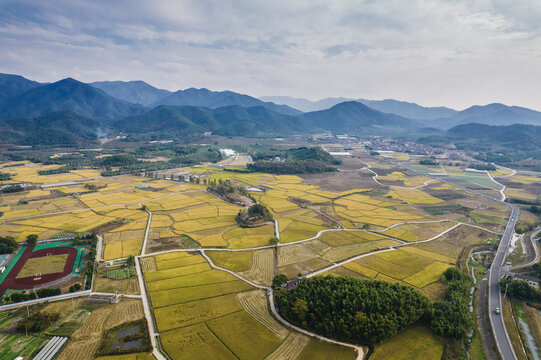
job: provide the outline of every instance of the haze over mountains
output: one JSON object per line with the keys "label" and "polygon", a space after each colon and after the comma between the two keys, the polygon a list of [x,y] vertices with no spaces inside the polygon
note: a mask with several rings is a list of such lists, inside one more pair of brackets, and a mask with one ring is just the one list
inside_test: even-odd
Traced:
{"label": "haze over mountains", "polygon": [[205,132],[228,136],[268,136],[309,133],[328,131],[335,133],[364,134],[418,132],[426,128],[448,129],[461,124],[476,123],[490,125],[509,125],[517,123],[541,126],[541,113],[530,109],[500,104],[473,106],[460,112],[446,107],[424,107],[417,104],[393,100],[375,100],[339,98],[328,98],[315,102],[300,98],[278,97],[265,97],[261,99],[229,91],[215,91],[191,88],[174,92],[156,88],[142,81],[108,81],[86,84],[70,78],[47,84],[41,84],[17,75],[0,74],[0,142],[21,141],[25,140],[24,131],[31,132],[43,129],[57,133],[71,142],[90,138],[89,129],[119,132],[170,134],[198,136]]}

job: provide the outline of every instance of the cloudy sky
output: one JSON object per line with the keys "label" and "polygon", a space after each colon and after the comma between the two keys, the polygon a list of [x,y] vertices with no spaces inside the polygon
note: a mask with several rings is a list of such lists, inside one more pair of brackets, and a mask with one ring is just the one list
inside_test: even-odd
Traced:
{"label": "cloudy sky", "polygon": [[236,0],[151,0],[80,1],[76,0],[40,0],[18,1],[0,0],[0,72],[20,74],[33,80],[51,82],[70,76],[85,82],[108,80],[143,80],[155,86],[171,90],[198,87],[220,90],[228,89],[256,96],[279,95],[317,99],[332,96],[375,99],[392,98],[433,106],[443,105],[461,109],[471,105],[498,102],[541,109],[541,1],[523,0],[379,0],[338,1],[318,0]]}

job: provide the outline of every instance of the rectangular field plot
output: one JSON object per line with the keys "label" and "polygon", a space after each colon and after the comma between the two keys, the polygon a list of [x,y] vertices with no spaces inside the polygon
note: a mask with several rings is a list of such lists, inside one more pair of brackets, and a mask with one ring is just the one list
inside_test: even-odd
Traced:
{"label": "rectangular field plot", "polygon": [[206,285],[202,285],[164,290],[150,292],[150,297],[154,308],[157,308],[182,303],[199,300],[242,291],[248,290],[252,288],[249,284],[241,280],[236,280],[229,282],[217,283]]}
{"label": "rectangular field plot", "polygon": [[68,258],[68,254],[62,254],[60,255],[56,255],[33,258],[28,259],[19,273],[18,272],[17,278],[21,278],[25,277],[36,276],[37,273],[42,275],[62,272],[64,270],[64,266]]}
{"label": "rectangular field plot", "polygon": [[232,230],[228,232],[223,235],[224,239],[229,243],[228,247],[234,249],[238,249],[269,245],[270,239],[274,237],[274,225],[269,224],[254,228],[237,228]]}
{"label": "rectangular field plot", "polygon": [[[278,346],[282,342],[272,332],[244,311],[240,311],[220,318],[209,321],[207,325],[218,338],[240,359],[263,359]],[[250,341],[245,340],[250,339]]]}
{"label": "rectangular field plot", "polygon": [[[418,288],[422,288],[439,280],[446,269],[453,266],[453,261],[448,263],[437,261],[433,258],[429,257],[432,253],[428,252],[409,251],[401,248],[397,250],[385,252],[365,257],[346,264],[343,267],[367,277],[379,279],[394,282],[398,281],[407,283]],[[450,260],[450,258],[439,258]]]}
{"label": "rectangular field plot", "polygon": [[130,240],[124,240],[107,243],[105,245],[103,260],[109,260],[128,257],[128,256],[132,255],[134,256],[139,254],[141,250],[142,243],[142,239],[134,239]]}
{"label": "rectangular field plot", "polygon": [[212,270],[204,272],[180,276],[158,281],[148,282],[147,287],[150,292],[155,291],[173,289],[201,285],[205,285],[229,282],[239,280],[234,276],[221,270]]}
{"label": "rectangular field plot", "polygon": [[201,263],[182,267],[178,268],[173,268],[165,270],[160,271],[156,271],[145,273],[145,277],[147,282],[167,279],[185,275],[204,272],[212,270],[210,266],[206,263]]}
{"label": "rectangular field plot", "polygon": [[411,224],[405,224],[396,226],[381,233],[383,234],[400,239],[405,241],[412,242],[424,240],[429,239],[447,230],[456,224],[452,222],[435,222],[431,223]]}
{"label": "rectangular field plot", "polygon": [[199,301],[174,305],[157,309],[154,310],[157,325],[160,332],[195,324],[198,324],[243,309],[236,298],[236,293],[207,299]]}
{"label": "rectangular field plot", "polygon": [[215,359],[234,360],[238,358],[209,330],[204,323],[160,333],[160,337],[164,349],[171,358],[180,360],[209,359]]}

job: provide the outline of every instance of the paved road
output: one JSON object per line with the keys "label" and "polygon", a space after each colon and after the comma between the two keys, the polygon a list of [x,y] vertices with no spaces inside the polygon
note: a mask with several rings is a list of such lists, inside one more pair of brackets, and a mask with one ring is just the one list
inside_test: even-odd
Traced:
{"label": "paved road", "polygon": [[495,310],[497,306],[502,310],[502,298],[499,286],[499,282],[502,266],[504,263],[507,253],[510,241],[514,232],[515,225],[518,219],[519,211],[518,206],[510,205],[512,212],[505,230],[500,242],[496,255],[489,271],[489,277],[488,281],[489,291],[489,297],[488,301],[489,307],[489,316],[498,349],[500,354],[503,359],[517,359],[506,330],[503,318],[503,313],[496,314]]}
{"label": "paved road", "polygon": [[[490,196],[448,181],[445,176],[434,176],[439,180],[478,195],[498,202],[511,208],[511,215],[501,239],[496,255],[489,271],[488,286],[488,304],[489,318],[495,339],[497,347],[502,359],[507,360],[517,359],[506,329],[503,319],[502,299],[499,285],[499,281],[509,246],[519,214],[519,207],[494,198]],[[500,314],[495,313],[496,306],[500,308]]]}

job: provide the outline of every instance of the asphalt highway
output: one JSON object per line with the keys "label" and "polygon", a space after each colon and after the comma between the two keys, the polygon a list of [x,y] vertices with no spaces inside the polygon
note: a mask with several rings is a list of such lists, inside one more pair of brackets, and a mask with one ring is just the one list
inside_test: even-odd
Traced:
{"label": "asphalt highway", "polygon": [[[505,260],[510,243],[519,214],[519,207],[492,197],[488,195],[467,188],[446,180],[446,176],[431,176],[434,178],[462,189],[476,194],[483,197],[496,201],[511,208],[511,214],[499,244],[496,255],[489,271],[488,286],[488,308],[490,321],[498,351],[502,359],[507,360],[513,360],[517,358],[508,335],[503,319],[502,300],[502,296],[499,286],[499,282]],[[496,314],[496,308],[500,308],[500,314]]]}

